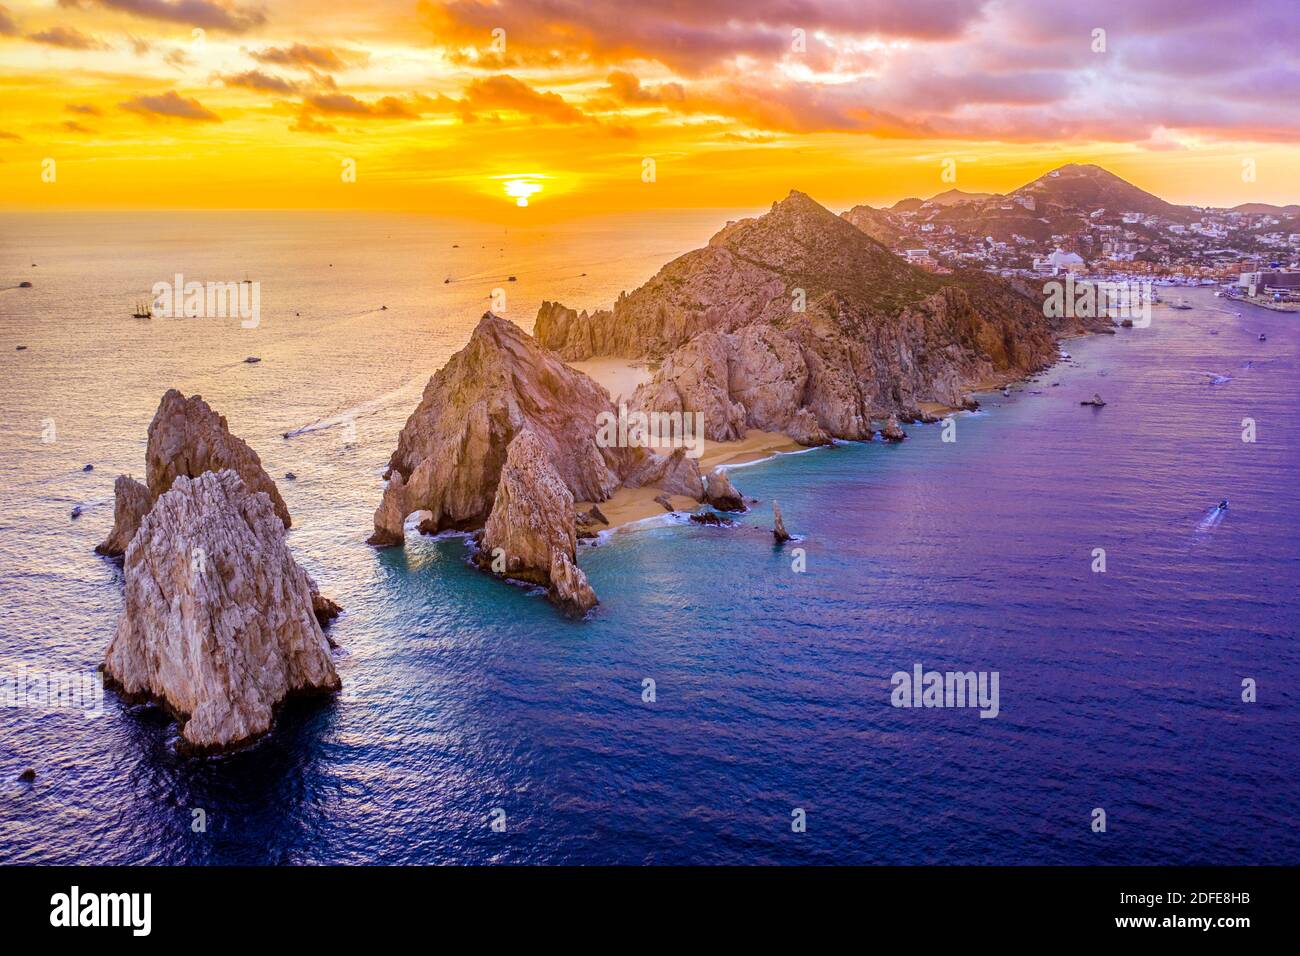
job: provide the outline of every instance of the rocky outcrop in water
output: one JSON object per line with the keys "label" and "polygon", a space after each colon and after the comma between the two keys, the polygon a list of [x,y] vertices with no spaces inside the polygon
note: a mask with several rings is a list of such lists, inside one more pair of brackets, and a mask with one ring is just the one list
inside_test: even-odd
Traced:
{"label": "rocky outcrop in water", "polygon": [[124,555],[141,522],[152,506],[153,500],[149,490],[145,485],[126,475],[120,475],[114,482],[114,525],[108,537],[94,549],[97,553],[113,557]]}
{"label": "rocky outcrop in water", "polygon": [[205,472],[230,469],[236,472],[251,492],[265,492],[286,529],[291,526],[291,518],[274,482],[262,466],[259,455],[241,439],[231,434],[225,418],[217,413],[198,395],[187,398],[176,389],[168,389],[149,427],[146,455],[146,482],[154,501],[168,490],[178,476],[195,477]]}
{"label": "rocky outcrop in water", "polygon": [[906,439],[907,435],[898,419],[896,415],[890,415],[881,431],[881,436],[884,441],[889,442],[900,442]]}
{"label": "rocky outcrop in water", "polygon": [[709,474],[706,485],[704,499],[711,506],[720,511],[742,512],[747,510],[743,498],[732,483],[724,470],[716,469]]}
{"label": "rocky outcrop in water", "polygon": [[576,560],[576,538],[573,495],[552,464],[542,442],[531,429],[523,429],[511,440],[496,488],[493,506],[480,539],[476,559],[480,565],[511,578],[547,587],[549,598],[566,612],[581,617],[598,602]]}
{"label": "rocky outcrop in water", "polygon": [[634,293],[620,295],[612,310],[581,314],[556,303],[544,303],[534,330],[541,343],[574,361],[601,355],[659,358],[662,364],[651,381],[640,387],[629,405],[644,411],[696,411],[704,414],[705,434],[714,441],[740,437],[748,427],[783,432],[805,444],[823,444],[835,438],[865,440],[873,436],[872,418],[920,418],[922,402],[961,406],[970,383],[1015,378],[1054,360],[1053,332],[1038,303],[996,277],[973,271],[940,277],[915,267],[802,193],[793,192],[762,217],[729,224],[704,247],[677,258]]}
{"label": "rocky outcrop in water", "polygon": [[485,313],[466,346],[432,377],[417,408],[405,424],[389,464],[389,483],[375,518],[371,544],[384,547],[402,543],[404,518],[414,512],[426,510],[432,514],[421,527],[436,532],[449,529],[466,530],[482,526],[492,510],[506,451],[516,434],[531,429],[558,476],[575,500],[603,502],[616,490],[631,465],[644,459],[644,449],[600,448],[595,439],[601,413],[615,414],[607,392],[584,374],[568,366],[512,323]]}
{"label": "rocky outcrop in water", "polygon": [[780,544],[789,541],[791,537],[786,530],[783,521],[782,513],[778,504],[774,499],[773,504],[773,514],[774,520],[773,533],[776,543]]}
{"label": "rocky outcrop in water", "polygon": [[207,471],[194,478],[176,475],[141,524],[125,555],[125,604],[104,662],[105,673],[126,695],[160,701],[179,717],[183,740],[197,749],[222,749],[246,742],[270,730],[276,707],[290,695],[335,692],[341,685],[315,613],[309,577],[295,561],[286,544],[284,519],[267,493],[250,490],[234,470]]}

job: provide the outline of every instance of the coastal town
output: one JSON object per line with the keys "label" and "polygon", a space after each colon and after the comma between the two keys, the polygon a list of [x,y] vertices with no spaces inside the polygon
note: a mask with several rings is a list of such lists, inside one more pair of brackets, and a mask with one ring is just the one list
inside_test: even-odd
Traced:
{"label": "coastal town", "polygon": [[973,267],[1008,277],[1032,278],[1066,274],[1097,279],[1146,282],[1174,286],[1217,286],[1223,295],[1281,311],[1300,311],[1300,205],[1276,206],[1251,202],[1230,208],[1173,205],[1096,166],[1068,165],[1053,171],[1006,195],[948,190],[925,200],[910,197],[881,210],[859,205],[842,215],[915,265],[940,274]]}

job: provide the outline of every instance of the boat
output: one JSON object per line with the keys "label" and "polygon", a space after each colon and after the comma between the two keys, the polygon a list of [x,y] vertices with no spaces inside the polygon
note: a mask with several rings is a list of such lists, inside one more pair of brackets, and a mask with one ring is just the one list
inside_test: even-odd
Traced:
{"label": "boat", "polygon": [[1217,507],[1217,510],[1227,510],[1229,506],[1229,502],[1226,498],[1221,500],[1221,501]]}
{"label": "boat", "polygon": [[150,308],[144,300],[138,300],[135,305],[132,317],[138,319],[151,319],[153,316]]}
{"label": "boat", "polygon": [[509,275],[507,281],[512,282],[518,281],[517,280],[516,276],[513,275]]}
{"label": "boat", "polygon": [[1179,298],[1176,302],[1170,303],[1170,308],[1178,310],[1190,310],[1194,307],[1189,304],[1185,298]]}
{"label": "boat", "polygon": [[1266,341],[1266,336],[1264,333],[1260,333],[1257,340],[1261,342]]}

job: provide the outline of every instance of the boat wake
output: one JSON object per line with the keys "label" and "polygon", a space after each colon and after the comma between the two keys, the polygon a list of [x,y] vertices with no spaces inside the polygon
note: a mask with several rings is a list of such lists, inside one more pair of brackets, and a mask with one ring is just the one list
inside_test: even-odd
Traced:
{"label": "boat wake", "polygon": [[328,418],[319,419],[311,423],[283,432],[283,438],[289,439],[334,428],[355,425],[357,419],[375,414],[398,402],[409,403],[413,396],[418,396],[422,391],[425,379],[417,378],[410,381],[390,392],[369,401],[361,403]]}
{"label": "boat wake", "polygon": [[1222,523],[1227,510],[1216,506],[1211,508],[1205,513],[1197,524],[1196,531],[1201,534],[1207,533],[1218,527]]}

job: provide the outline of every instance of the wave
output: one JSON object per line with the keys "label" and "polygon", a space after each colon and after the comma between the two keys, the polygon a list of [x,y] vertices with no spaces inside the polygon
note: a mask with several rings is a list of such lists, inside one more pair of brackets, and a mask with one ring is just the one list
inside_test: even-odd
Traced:
{"label": "wave", "polygon": [[412,395],[423,391],[424,378],[417,378],[409,381],[398,388],[374,399],[361,403],[328,418],[319,419],[308,424],[283,432],[283,438],[288,439],[316,432],[355,423],[356,419],[375,414],[400,401],[409,401]]}
{"label": "wave", "polygon": [[1205,533],[1210,531],[1217,527],[1222,521],[1227,511],[1216,506],[1209,509],[1202,517],[1198,523],[1196,529],[1198,533]]}

